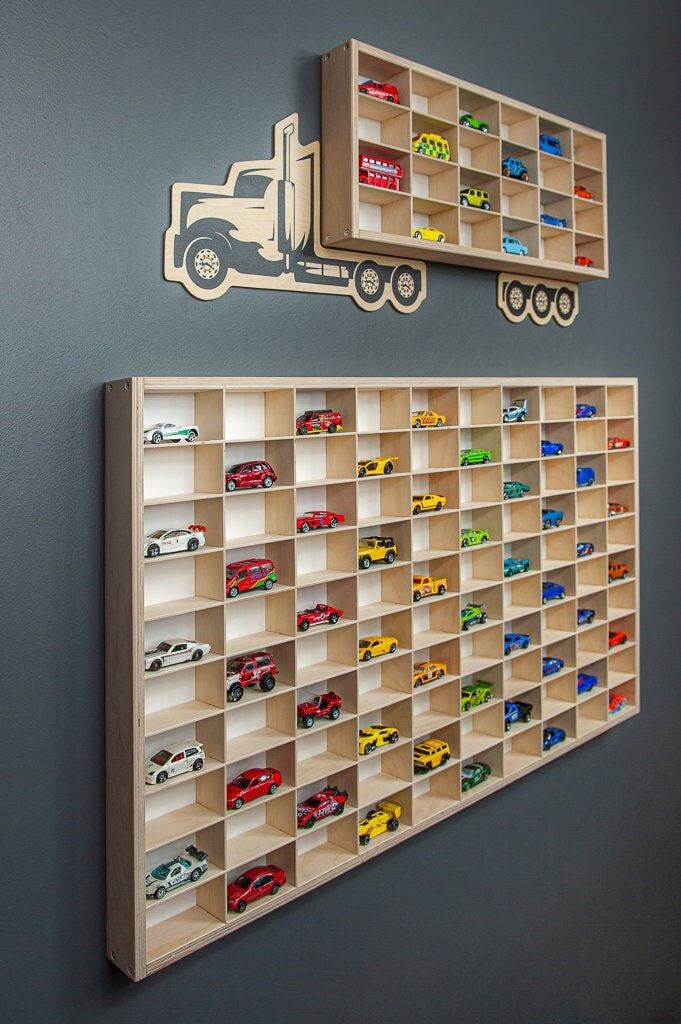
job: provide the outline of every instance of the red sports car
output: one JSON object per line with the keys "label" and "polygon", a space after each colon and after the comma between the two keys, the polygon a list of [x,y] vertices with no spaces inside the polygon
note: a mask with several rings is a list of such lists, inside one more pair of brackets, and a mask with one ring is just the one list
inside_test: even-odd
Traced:
{"label": "red sports car", "polygon": [[360,94],[367,95],[393,103],[400,103],[398,89],[393,85],[388,83],[381,83],[371,80],[358,84],[358,90]]}
{"label": "red sports car", "polygon": [[611,694],[608,707],[609,713],[615,713],[624,709],[628,703],[627,698],[622,694]]}
{"label": "red sports car", "polygon": [[609,631],[608,642],[609,649],[610,648],[626,643],[628,640],[628,634],[624,631],[620,630],[618,631]]}
{"label": "red sports car", "polygon": [[338,816],[343,813],[348,797],[347,791],[338,789],[334,786],[322,789],[297,805],[297,823],[299,828],[312,828],[315,822],[331,815]]}
{"label": "red sports car", "polygon": [[244,804],[261,796],[274,794],[282,782],[282,775],[277,769],[265,768],[252,768],[244,771],[229,783],[226,788],[227,808],[238,810]]}
{"label": "red sports car", "polygon": [[630,447],[630,442],[628,439],[615,436],[608,438],[607,445],[608,450],[623,449]]}
{"label": "red sports car", "polygon": [[588,189],[578,184],[574,186],[574,193],[576,197],[589,200],[593,198],[593,195]]}
{"label": "red sports car", "polygon": [[580,255],[575,257],[575,264],[579,266],[590,267],[593,265],[594,261],[593,259],[587,256]]}
{"label": "red sports car", "polygon": [[335,608],[323,603],[318,603],[315,607],[302,610],[297,613],[297,629],[301,631],[307,631],[311,625],[322,624],[335,624],[343,614],[343,610]]}
{"label": "red sports car", "polygon": [[628,508],[626,505],[616,502],[610,502],[608,505],[608,511],[607,513],[609,517],[616,515],[622,514],[628,512]]}
{"label": "red sports car", "polygon": [[297,715],[300,725],[305,728],[311,728],[316,718],[326,717],[330,720],[335,720],[339,718],[342,705],[342,698],[332,690],[323,694],[315,696],[310,700],[304,701],[297,705]]}
{"label": "red sports car", "polygon": [[308,511],[297,517],[296,521],[297,531],[306,533],[313,529],[326,528],[333,529],[338,525],[345,522],[345,517],[342,513],[337,513],[326,510],[317,510],[315,511]]}
{"label": "red sports car", "polygon": [[287,881],[284,870],[272,864],[252,867],[248,869],[233,882],[228,885],[227,892],[228,909],[240,913],[246,910],[249,903],[253,902],[268,894],[274,895]]}

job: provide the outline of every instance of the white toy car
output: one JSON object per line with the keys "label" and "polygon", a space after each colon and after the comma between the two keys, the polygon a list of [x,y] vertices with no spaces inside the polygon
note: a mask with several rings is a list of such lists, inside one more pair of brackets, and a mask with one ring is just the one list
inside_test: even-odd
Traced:
{"label": "white toy car", "polygon": [[168,890],[184,884],[190,881],[195,882],[208,870],[208,861],[206,853],[197,849],[195,845],[189,845],[184,852],[172,860],[153,869],[146,877],[146,898],[161,899],[166,895]]}
{"label": "white toy car", "polygon": [[209,643],[202,643],[189,640],[179,639],[160,642],[155,648],[145,653],[145,671],[157,671],[164,667],[189,661],[195,662],[200,660],[204,655],[209,653],[211,649]]}
{"label": "white toy car", "polygon": [[187,551],[193,552],[206,545],[205,537],[206,527],[197,524],[193,524],[184,529],[158,530],[144,538],[144,557],[155,557],[161,555]]}
{"label": "white toy car", "polygon": [[145,761],[145,782],[151,785],[164,783],[170,778],[188,772],[201,770],[205,762],[205,756],[202,743],[194,741],[173,743],[158,751]]}
{"label": "white toy car", "polygon": [[169,422],[158,422],[144,429],[144,443],[158,444],[164,442],[169,442],[178,443],[183,439],[188,442],[192,442],[199,437],[199,428],[195,425],[181,426],[177,424]]}

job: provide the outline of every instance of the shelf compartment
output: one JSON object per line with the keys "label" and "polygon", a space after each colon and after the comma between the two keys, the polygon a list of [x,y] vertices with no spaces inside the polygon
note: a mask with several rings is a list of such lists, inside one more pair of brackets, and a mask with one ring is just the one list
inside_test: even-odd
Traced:
{"label": "shelf compartment", "polygon": [[343,433],[330,435],[309,435],[295,439],[295,470],[297,487],[324,486],[339,481],[356,480],[357,472],[355,453],[355,438]]}
{"label": "shelf compartment", "polygon": [[295,734],[295,700],[292,690],[284,690],[279,692],[275,690],[267,700],[236,705],[226,717],[226,761],[232,763],[256,756],[290,741]]}
{"label": "shelf compartment", "polygon": [[[157,422],[170,422],[182,425],[197,425],[199,432],[199,441],[220,441],[224,434],[223,422],[222,389],[217,387],[204,390],[178,392],[170,390],[144,394],[143,403],[144,430]],[[171,446],[175,451],[189,446],[183,440]],[[145,450],[154,450],[159,446],[147,444]]]}
{"label": "shelf compartment", "polygon": [[[148,925],[146,931],[146,963],[151,966],[174,954],[203,942],[213,934],[225,929],[225,896],[224,881],[222,875],[199,887],[194,892],[185,894],[166,908],[166,900],[161,902],[163,916],[160,921],[154,922],[160,908],[155,907],[148,915]],[[182,903],[182,909],[175,910]]]}
{"label": "shelf compartment", "polygon": [[226,824],[226,848],[227,868],[230,870],[248,861],[257,860],[273,848],[285,843],[296,836],[296,794],[292,791],[277,796],[263,803],[256,801],[247,805],[238,815],[230,816]]}
{"label": "shelf compartment", "polygon": [[461,770],[474,761],[486,764],[490,767],[491,773],[484,781],[466,791],[462,790],[461,796],[462,802],[471,802],[480,798],[501,782],[503,778],[503,740],[477,752],[474,757],[468,757],[461,765]]}
{"label": "shelf compartment", "polygon": [[310,729],[309,735],[299,738],[297,742],[297,761],[296,778],[298,789],[321,781],[328,777],[337,773],[350,770],[357,761],[357,722],[355,718],[340,722],[327,729],[321,730]]}
{"label": "shelf compartment", "polygon": [[225,502],[225,544],[228,549],[238,549],[254,545],[268,544],[293,535],[295,531],[295,497],[292,489],[280,490],[274,489],[266,491],[262,489],[245,491]]}
{"label": "shelf compartment", "polygon": [[313,685],[355,670],[357,666],[357,628],[355,624],[347,625],[340,625],[331,631],[319,632],[310,631],[298,640],[296,646],[296,682],[298,687]]}
{"label": "shelf compartment", "polygon": [[412,664],[411,657],[408,653],[399,657],[385,661],[380,659],[366,666],[358,677],[357,702],[357,710],[360,715],[374,714],[412,694]]}
{"label": "shelf compartment", "polygon": [[228,656],[244,653],[285,642],[296,634],[295,605],[295,596],[293,590],[281,590],[276,587],[267,595],[258,594],[248,601],[244,601],[237,598],[228,603],[226,617],[226,652]]}
{"label": "shelf compartment", "polygon": [[542,727],[539,721],[533,719],[532,723],[528,724],[523,731],[507,734],[507,738],[504,744],[504,755],[503,760],[505,777],[511,776],[526,769],[540,760],[542,752]]}
{"label": "shelf compartment", "polygon": [[357,433],[377,434],[383,431],[408,430],[410,426],[410,391],[408,387],[396,388],[359,388],[357,395]]}
{"label": "shelf compartment", "polygon": [[525,108],[516,106],[509,102],[502,102],[500,112],[500,135],[503,140],[519,145],[529,150],[536,150],[538,143],[539,129],[538,116]]}
{"label": "shelf compartment", "polygon": [[225,393],[225,418],[224,439],[229,442],[288,437],[294,434],[294,388],[251,390],[228,388]]}
{"label": "shelf compartment", "polygon": [[[445,509],[440,512],[422,513],[415,517],[412,526],[412,542],[413,546],[412,559],[414,563],[428,561],[438,558],[457,556],[460,548],[459,515],[455,512],[449,512]],[[458,567],[451,563],[450,571],[452,580],[459,578]],[[458,585],[453,589],[459,590]]]}

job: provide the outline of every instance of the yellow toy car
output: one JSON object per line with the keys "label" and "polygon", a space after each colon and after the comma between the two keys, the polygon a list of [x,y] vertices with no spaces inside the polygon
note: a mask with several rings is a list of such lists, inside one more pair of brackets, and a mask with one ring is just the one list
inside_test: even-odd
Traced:
{"label": "yellow toy car", "polygon": [[418,410],[411,413],[411,422],[413,428],[430,427],[440,427],[445,425],[447,420],[445,415],[431,410]]}
{"label": "yellow toy car", "polygon": [[419,240],[427,240],[442,243],[446,242],[446,237],[445,233],[436,228],[430,227],[422,227],[413,230],[412,235],[413,238]]}
{"label": "yellow toy car", "polygon": [[398,549],[392,537],[369,536],[360,539],[358,546],[358,563],[360,569],[368,569],[374,562],[381,561],[391,565],[397,557]]}
{"label": "yellow toy car", "polygon": [[376,809],[369,812],[365,818],[359,822],[359,843],[363,846],[368,845],[371,840],[388,831],[393,832],[397,830],[402,812],[401,805],[385,800],[378,803]]}
{"label": "yellow toy car", "polygon": [[384,745],[396,743],[399,738],[399,731],[393,727],[389,727],[381,725],[374,725],[365,727],[359,731],[359,755],[366,755],[372,753],[376,748]]}
{"label": "yellow toy car", "polygon": [[427,772],[447,763],[450,758],[451,753],[449,745],[446,741],[434,738],[430,738],[420,742],[415,746],[413,759],[415,772]]}
{"label": "yellow toy car", "polygon": [[424,132],[419,132],[412,140],[411,148],[412,152],[431,157],[443,160],[450,160],[451,155],[451,151],[449,143],[445,138],[436,133]]}
{"label": "yellow toy car", "polygon": [[445,507],[447,503],[447,499],[444,495],[434,494],[418,494],[412,496],[412,513],[415,515],[428,511],[439,511]]}
{"label": "yellow toy car", "polygon": [[429,683],[436,679],[442,678],[447,672],[447,667],[446,663],[434,661],[416,662],[413,667],[413,686],[416,687]]}
{"label": "yellow toy car", "polygon": [[445,594],[447,589],[447,582],[446,578],[435,578],[428,576],[414,576],[412,581],[413,597],[414,602],[420,601],[423,597],[434,596],[436,595],[441,596]]}
{"label": "yellow toy car", "polygon": [[398,641],[395,637],[385,636],[368,636],[359,640],[358,656],[360,661],[368,662],[375,657],[395,653],[399,646]]}
{"label": "yellow toy car", "polygon": [[395,467],[395,463],[399,460],[399,456],[393,456],[389,457],[379,457],[371,459],[358,460],[357,474],[359,478],[375,475],[388,475],[392,473]]}

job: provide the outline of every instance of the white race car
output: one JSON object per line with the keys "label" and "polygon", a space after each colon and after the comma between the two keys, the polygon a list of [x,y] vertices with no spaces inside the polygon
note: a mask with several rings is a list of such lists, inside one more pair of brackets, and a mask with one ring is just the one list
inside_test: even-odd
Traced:
{"label": "white race car", "polygon": [[158,530],[144,538],[144,557],[155,557],[159,555],[186,551],[193,552],[205,545],[205,535],[206,527],[197,524],[193,524],[184,529]]}
{"label": "white race car", "polygon": [[181,426],[177,424],[169,422],[158,422],[144,429],[144,443],[158,444],[164,442],[169,442],[178,443],[183,439],[188,442],[192,442],[199,437],[199,428],[195,425]]}
{"label": "white race car", "polygon": [[166,894],[168,890],[184,884],[190,881],[195,882],[208,870],[207,854],[192,844],[181,854],[172,860],[153,869],[146,877],[146,898],[162,899]]}
{"label": "white race car", "polygon": [[145,763],[145,782],[152,785],[164,783],[171,777],[192,771],[198,771],[203,768],[205,761],[203,745],[196,741],[183,741],[169,744],[148,758]]}
{"label": "white race car", "polygon": [[211,651],[210,644],[197,642],[189,640],[178,639],[160,642],[155,648],[145,653],[145,671],[157,671],[164,667],[190,661],[196,662]]}

